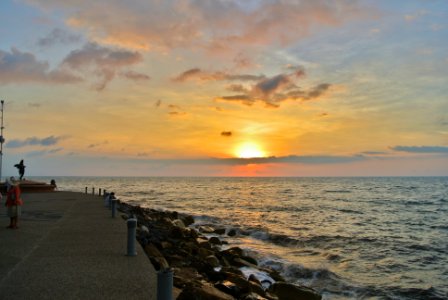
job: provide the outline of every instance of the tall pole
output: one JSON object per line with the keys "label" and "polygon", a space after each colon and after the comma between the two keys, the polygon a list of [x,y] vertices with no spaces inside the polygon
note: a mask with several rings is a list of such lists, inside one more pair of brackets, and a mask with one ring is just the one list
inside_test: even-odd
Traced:
{"label": "tall pole", "polygon": [[0,136],[0,180],[1,182],[2,174],[2,167],[3,149],[3,144],[5,141],[4,137],[3,136],[3,132],[4,128],[3,123],[3,118],[4,104],[4,100],[0,100],[1,106],[1,117]]}

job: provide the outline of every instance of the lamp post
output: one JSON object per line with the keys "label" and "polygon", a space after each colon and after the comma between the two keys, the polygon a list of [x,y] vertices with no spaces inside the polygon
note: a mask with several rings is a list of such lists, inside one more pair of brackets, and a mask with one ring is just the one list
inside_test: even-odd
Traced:
{"label": "lamp post", "polygon": [[3,128],[4,130],[3,121],[4,102],[4,100],[0,100],[1,105],[0,109],[1,113],[1,117],[0,136],[0,180],[1,182],[2,174],[2,166],[3,148],[3,144],[5,141],[4,137],[3,136]]}

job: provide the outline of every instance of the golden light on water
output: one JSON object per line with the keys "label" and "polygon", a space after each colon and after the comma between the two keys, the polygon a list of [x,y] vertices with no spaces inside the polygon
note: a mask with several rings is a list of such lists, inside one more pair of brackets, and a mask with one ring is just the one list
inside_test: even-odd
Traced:
{"label": "golden light on water", "polygon": [[237,157],[242,158],[253,158],[264,157],[267,155],[266,154],[261,147],[257,144],[253,142],[246,142],[242,144],[241,144],[236,148],[235,153]]}

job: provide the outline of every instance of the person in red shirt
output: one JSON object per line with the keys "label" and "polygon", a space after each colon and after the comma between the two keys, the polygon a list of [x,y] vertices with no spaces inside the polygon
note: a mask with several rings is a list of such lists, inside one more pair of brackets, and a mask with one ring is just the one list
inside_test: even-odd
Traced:
{"label": "person in red shirt", "polygon": [[6,197],[7,195],[7,201],[6,199],[5,206],[7,207],[8,211],[8,215],[10,218],[10,225],[6,228],[13,229],[18,229],[17,222],[18,224],[18,218],[21,214],[21,207],[23,203],[22,199],[21,198],[21,193],[20,188],[18,182],[11,182],[11,186],[7,192]]}

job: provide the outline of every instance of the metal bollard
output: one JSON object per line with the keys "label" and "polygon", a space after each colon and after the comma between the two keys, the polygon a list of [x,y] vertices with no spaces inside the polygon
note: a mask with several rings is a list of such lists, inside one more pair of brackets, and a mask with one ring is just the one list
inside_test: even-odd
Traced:
{"label": "metal bollard", "polygon": [[102,193],[102,189],[100,188],[99,188],[99,195],[100,197]]}
{"label": "metal bollard", "polygon": [[158,271],[157,276],[157,300],[172,300],[173,280],[173,272],[170,268]]}
{"label": "metal bollard", "polygon": [[85,194],[89,193],[88,192],[88,187],[85,187]]}
{"label": "metal bollard", "polygon": [[92,187],[92,195],[95,195],[95,187]]}
{"label": "metal bollard", "polygon": [[112,213],[112,218],[115,218],[117,209],[118,201],[118,199],[114,198],[116,199],[112,199],[111,201]]}
{"label": "metal bollard", "polygon": [[104,196],[104,206],[107,207],[109,206],[109,193],[106,193],[105,191]]}
{"label": "metal bollard", "polygon": [[136,235],[137,219],[133,217],[127,220],[128,235],[127,246],[127,256],[135,256],[137,255],[136,248]]}

